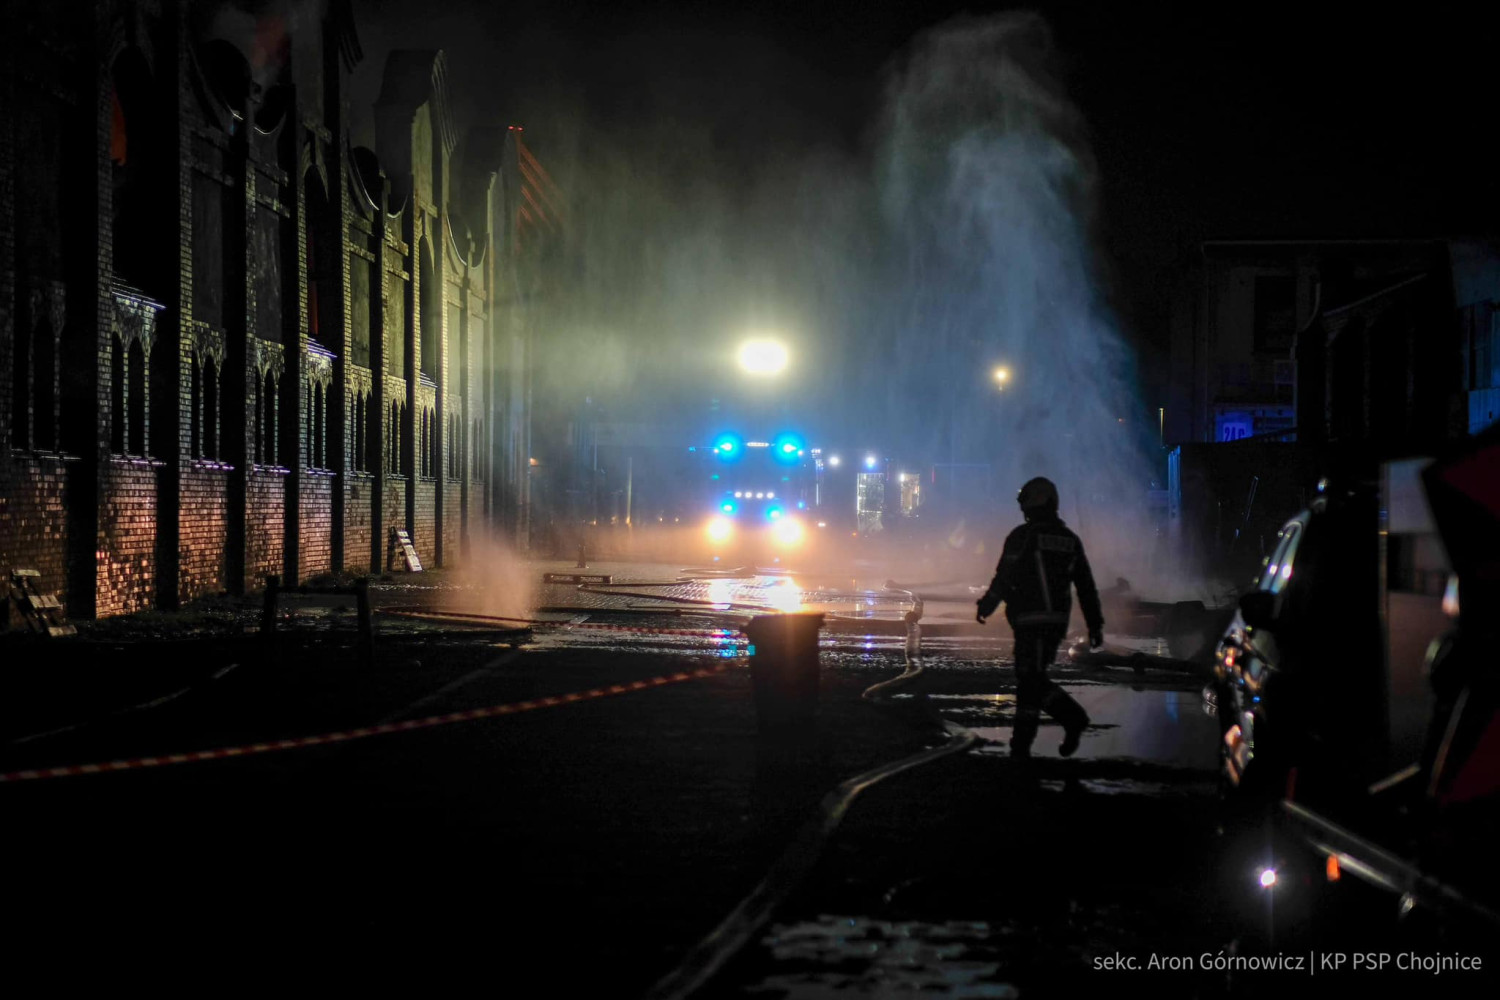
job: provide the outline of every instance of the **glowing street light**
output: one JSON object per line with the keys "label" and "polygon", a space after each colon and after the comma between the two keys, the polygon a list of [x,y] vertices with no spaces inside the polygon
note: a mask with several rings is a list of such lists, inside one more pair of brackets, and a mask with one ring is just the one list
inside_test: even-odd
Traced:
{"label": "glowing street light", "polygon": [[751,375],[775,375],[784,371],[788,366],[789,354],[784,344],[774,340],[760,339],[747,341],[740,346],[738,354],[738,362],[742,370]]}
{"label": "glowing street light", "polygon": [[993,376],[998,388],[1003,390],[1009,382],[1012,374],[1007,366],[999,366],[993,371]]}
{"label": "glowing street light", "polygon": [[840,458],[836,455],[832,455],[828,460],[829,467],[837,468],[840,464]]}

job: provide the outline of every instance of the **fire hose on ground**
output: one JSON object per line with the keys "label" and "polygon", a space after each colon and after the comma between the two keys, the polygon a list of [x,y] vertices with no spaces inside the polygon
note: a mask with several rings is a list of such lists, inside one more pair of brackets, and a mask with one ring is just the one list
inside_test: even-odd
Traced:
{"label": "fire hose on ground", "polygon": [[[981,741],[975,733],[953,722],[937,719],[949,739],[943,744],[874,768],[841,783],[822,799],[815,815],[808,820],[755,888],[661,980],[646,994],[647,1000],[684,1000],[706,985],[764,926],[812,868],[859,794],[885,779],[948,756],[967,751]],[[920,640],[921,599],[909,594],[915,606],[905,617],[907,639],[904,651],[905,668],[900,676],[872,686],[863,692],[861,698],[874,703],[911,685],[922,674]]]}

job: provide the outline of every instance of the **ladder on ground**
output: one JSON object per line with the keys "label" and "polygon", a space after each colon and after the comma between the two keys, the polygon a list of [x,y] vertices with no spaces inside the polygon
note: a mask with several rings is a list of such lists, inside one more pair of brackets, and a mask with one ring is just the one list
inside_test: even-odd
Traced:
{"label": "ladder on ground", "polygon": [[33,632],[54,637],[76,635],[76,628],[66,621],[61,604],[55,595],[42,593],[39,588],[40,573],[33,569],[13,568],[11,572],[10,593],[11,600]]}
{"label": "ladder on ground", "polygon": [[388,569],[396,562],[398,556],[408,572],[421,572],[423,568],[421,561],[407,530],[393,528],[390,533],[386,564]]}

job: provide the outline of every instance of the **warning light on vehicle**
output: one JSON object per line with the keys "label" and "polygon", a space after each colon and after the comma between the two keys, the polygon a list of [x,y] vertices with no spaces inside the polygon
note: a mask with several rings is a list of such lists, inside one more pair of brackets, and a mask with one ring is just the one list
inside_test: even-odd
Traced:
{"label": "warning light on vehicle", "polygon": [[730,460],[738,457],[743,447],[741,440],[732,434],[724,434],[716,438],[713,449],[716,455],[722,459]]}
{"label": "warning light on vehicle", "polygon": [[714,518],[709,523],[707,531],[709,538],[716,543],[726,542],[732,535],[733,531],[731,523],[723,518]]}
{"label": "warning light on vehicle", "polygon": [[731,501],[726,500],[721,505],[721,511],[726,514],[733,515],[737,509],[735,504]]}

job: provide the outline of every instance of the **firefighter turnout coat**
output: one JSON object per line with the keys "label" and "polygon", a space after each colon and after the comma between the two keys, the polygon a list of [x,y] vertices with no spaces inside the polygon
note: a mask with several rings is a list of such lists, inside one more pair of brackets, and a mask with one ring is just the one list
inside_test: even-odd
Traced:
{"label": "firefighter turnout coat", "polygon": [[1066,630],[1071,611],[1071,590],[1076,586],[1083,615],[1091,632],[1101,631],[1104,623],[1097,589],[1081,540],[1056,516],[1033,517],[1012,531],[1007,538],[993,579],[987,592],[977,603],[981,613],[989,617],[1003,601],[1006,606],[1006,617],[1013,629],[1045,629]]}

